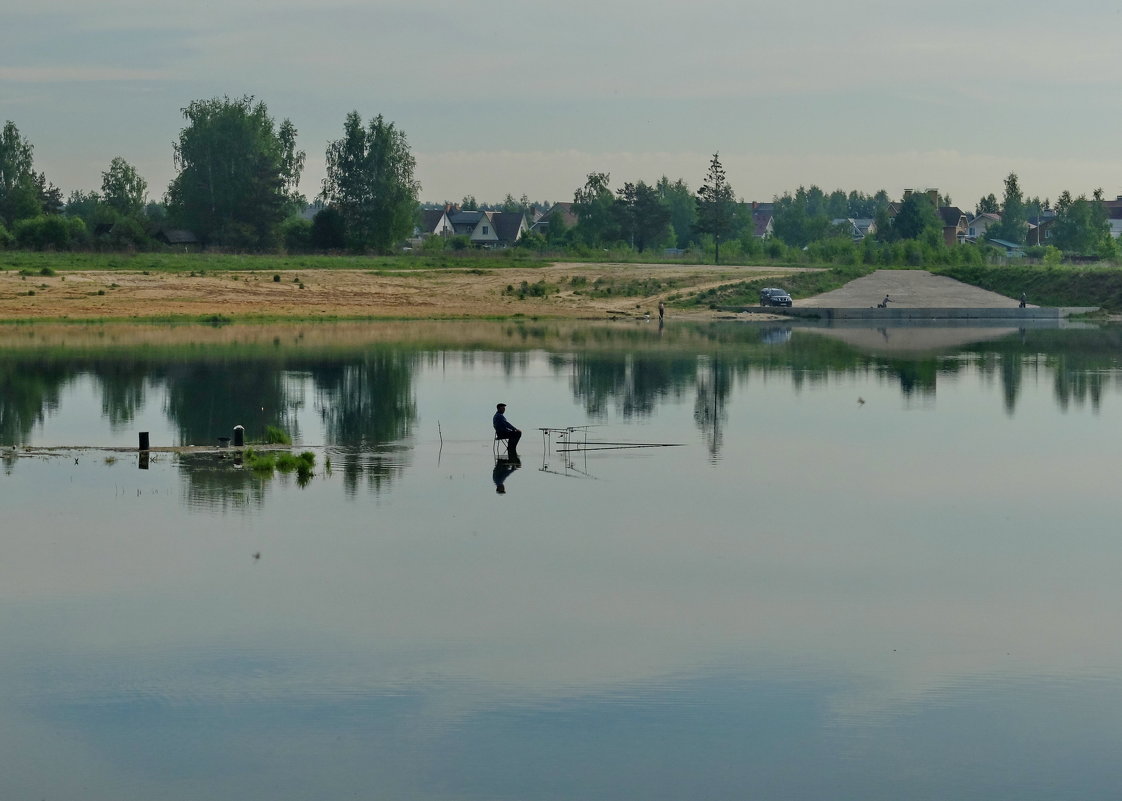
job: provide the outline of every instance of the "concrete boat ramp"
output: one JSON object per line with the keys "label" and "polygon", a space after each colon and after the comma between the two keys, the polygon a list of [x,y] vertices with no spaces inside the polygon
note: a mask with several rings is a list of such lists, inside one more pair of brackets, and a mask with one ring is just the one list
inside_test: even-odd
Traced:
{"label": "concrete boat ramp", "polygon": [[[767,313],[802,318],[886,322],[945,320],[982,320],[1037,321],[1062,319],[1072,315],[1096,311],[1098,307],[1041,307],[1028,302],[1025,308],[1019,308],[1019,299],[1014,299],[922,270],[879,270],[855,280],[838,289],[809,298],[795,300],[791,308],[759,307],[724,307],[726,311]],[[876,308],[887,294],[889,301],[886,308]]]}

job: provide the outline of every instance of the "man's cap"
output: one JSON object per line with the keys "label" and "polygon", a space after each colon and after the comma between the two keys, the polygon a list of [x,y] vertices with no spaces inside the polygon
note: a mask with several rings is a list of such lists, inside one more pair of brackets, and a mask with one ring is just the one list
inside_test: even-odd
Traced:
{"label": "man's cap", "polygon": [[504,407],[508,404],[502,403],[498,403],[497,406],[497,408]]}

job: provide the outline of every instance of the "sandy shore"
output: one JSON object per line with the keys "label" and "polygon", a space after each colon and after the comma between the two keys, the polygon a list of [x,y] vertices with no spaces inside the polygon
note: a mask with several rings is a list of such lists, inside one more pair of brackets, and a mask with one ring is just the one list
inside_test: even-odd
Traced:
{"label": "sandy shore", "polygon": [[[61,271],[52,276],[22,276],[13,271],[0,272],[0,320],[62,319],[119,319],[165,317],[195,318],[219,315],[230,317],[355,318],[410,318],[425,319],[526,316],[539,317],[593,318],[656,316],[660,299],[672,304],[675,296],[737,281],[774,276],[777,281],[796,270],[791,268],[656,264],[556,263],[549,266],[475,270],[444,269],[398,271],[327,270],[283,271],[277,273],[257,271],[212,273],[199,276],[166,273]],[[507,287],[518,288],[524,280],[531,285],[542,281],[561,290],[544,298],[511,294]],[[587,288],[601,278],[616,288],[610,296],[591,296]],[[656,280],[664,285],[655,292],[642,292],[644,285]],[[714,316],[709,311],[690,311],[690,316]]]}

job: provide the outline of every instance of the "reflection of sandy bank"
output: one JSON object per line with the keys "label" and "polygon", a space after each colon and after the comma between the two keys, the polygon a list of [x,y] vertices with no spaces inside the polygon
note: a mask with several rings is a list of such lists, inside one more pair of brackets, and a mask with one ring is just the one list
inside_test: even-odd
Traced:
{"label": "reflection of sandy bank", "polygon": [[988,324],[980,320],[911,320],[878,325],[870,320],[839,320],[828,326],[798,326],[798,330],[817,334],[846,343],[864,352],[898,355],[911,354],[917,355],[954,350],[976,344],[1022,334],[1028,330],[1084,330],[1096,328],[1094,324],[1060,318],[1047,319],[1025,319],[1014,325],[1007,319],[995,319]]}
{"label": "reflection of sandy bank", "polygon": [[950,328],[883,327],[879,328],[838,328],[804,329],[845,343],[864,352],[901,355],[954,350],[976,343],[997,340],[1017,333],[1018,329],[1010,327],[992,328],[977,327],[963,328]]}

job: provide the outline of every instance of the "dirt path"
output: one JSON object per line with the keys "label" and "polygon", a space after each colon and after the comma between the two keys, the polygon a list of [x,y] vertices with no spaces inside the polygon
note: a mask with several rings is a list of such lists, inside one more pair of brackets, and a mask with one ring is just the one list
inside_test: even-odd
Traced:
{"label": "dirt path", "polygon": [[[477,270],[456,269],[385,271],[339,270],[282,271],[277,273],[258,271],[213,273],[199,276],[169,273],[62,271],[52,276],[22,276],[13,271],[0,272],[0,319],[15,320],[52,318],[83,319],[154,317],[258,316],[315,318],[342,317],[433,318],[530,316],[543,317],[597,318],[656,314],[659,300],[671,302],[675,296],[749,278],[785,276],[797,271],[793,268],[655,264],[557,263],[548,266]],[[516,294],[523,281],[532,286],[540,281],[560,291],[543,298]],[[591,291],[599,278],[606,282],[598,293]],[[689,316],[712,316],[701,309]],[[610,285],[612,294],[601,291]]]}

